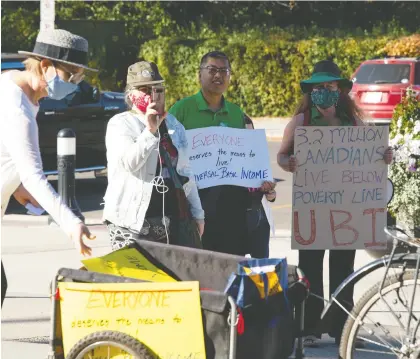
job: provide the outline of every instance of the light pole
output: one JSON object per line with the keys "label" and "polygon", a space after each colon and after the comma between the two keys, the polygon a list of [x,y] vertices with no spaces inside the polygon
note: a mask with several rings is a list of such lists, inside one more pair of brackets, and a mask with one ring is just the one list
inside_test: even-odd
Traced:
{"label": "light pole", "polygon": [[55,0],[41,0],[40,3],[40,31],[54,29],[55,19]]}

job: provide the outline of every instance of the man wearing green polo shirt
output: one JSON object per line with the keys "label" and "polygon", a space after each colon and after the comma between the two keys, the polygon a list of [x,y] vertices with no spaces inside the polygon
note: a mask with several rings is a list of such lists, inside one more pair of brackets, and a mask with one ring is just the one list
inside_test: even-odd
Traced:
{"label": "man wearing green polo shirt", "polygon": [[[214,126],[223,126],[235,128],[245,128],[244,112],[236,105],[227,101],[223,95],[229,86],[231,70],[228,57],[222,52],[214,51],[203,56],[200,63],[199,76],[201,90],[196,94],[178,101],[169,111],[183,124],[186,130]],[[245,255],[247,251],[246,236],[247,232],[246,221],[246,210],[249,197],[247,188],[237,186],[224,185],[198,190],[205,213],[206,223],[202,240],[205,249],[232,254]]]}

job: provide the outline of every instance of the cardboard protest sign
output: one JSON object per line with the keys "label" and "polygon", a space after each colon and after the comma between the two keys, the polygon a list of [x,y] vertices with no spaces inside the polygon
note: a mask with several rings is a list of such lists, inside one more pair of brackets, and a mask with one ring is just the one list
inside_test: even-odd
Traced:
{"label": "cardboard protest sign", "polygon": [[298,171],[294,174],[293,188],[292,249],[373,249],[386,247],[384,229],[386,223],[387,189],[387,166],[382,157],[388,145],[388,126],[358,126],[338,127],[326,126],[324,127],[297,127],[294,138],[295,154],[298,164]]}
{"label": "cardboard protest sign", "polygon": [[196,182],[199,189],[220,185],[234,185],[246,187],[260,187],[264,181],[272,181],[272,174],[269,159],[268,147],[264,130],[256,130],[236,129],[225,127],[209,127],[186,131],[188,140],[189,152],[189,158]]}
{"label": "cardboard protest sign", "polygon": [[[66,356],[70,349],[82,338],[92,333],[105,330],[123,332],[137,339],[146,346],[155,357],[165,359],[182,358],[205,359],[205,353],[204,338],[198,282],[156,283],[79,283],[59,282],[61,318],[64,352]],[[124,359],[132,356],[117,348],[108,353],[108,346],[103,346],[89,350],[89,358],[103,358]]]}
{"label": "cardboard protest sign", "polygon": [[134,248],[124,248],[110,253],[101,257],[87,259],[82,261],[87,270],[105,274],[118,275],[124,277],[128,277],[156,282],[174,282],[176,280],[157,267],[138,251]]}

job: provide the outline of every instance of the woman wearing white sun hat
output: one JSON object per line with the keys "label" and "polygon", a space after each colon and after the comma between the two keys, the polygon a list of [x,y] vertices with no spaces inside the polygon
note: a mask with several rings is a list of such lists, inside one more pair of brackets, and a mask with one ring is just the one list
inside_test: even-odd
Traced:
{"label": "woman wearing white sun hat", "polygon": [[[84,78],[83,71],[87,70],[98,71],[87,67],[88,42],[84,38],[64,30],[52,29],[38,34],[33,52],[18,51],[29,58],[24,61],[25,71],[8,71],[0,76],[0,95],[1,181],[1,216],[3,217],[11,196],[14,195],[21,203],[28,202],[36,206],[38,202],[53,218],[74,242],[77,249],[84,255],[90,255],[92,249],[85,244],[83,240],[95,238],[84,224],[60,199],[58,195],[48,182],[43,172],[38,139],[38,129],[36,118],[39,108],[38,101],[44,97],[59,100],[76,90],[78,83]],[[7,285],[3,264],[1,264],[1,304],[3,304]]]}

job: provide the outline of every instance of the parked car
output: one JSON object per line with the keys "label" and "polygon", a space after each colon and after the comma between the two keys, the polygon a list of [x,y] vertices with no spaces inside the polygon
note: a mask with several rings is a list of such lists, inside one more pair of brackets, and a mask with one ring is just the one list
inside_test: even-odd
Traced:
{"label": "parked car", "polygon": [[[54,174],[57,170],[57,133],[64,128],[72,128],[76,134],[76,172],[100,171],[106,168],[106,157],[105,136],[108,120],[116,114],[126,110],[126,105],[124,99],[124,94],[115,92],[101,92],[96,88],[84,81],[78,85],[78,90],[62,100],[55,100],[44,98],[40,100],[40,108],[37,118],[39,129],[39,140],[44,170],[46,174]],[[23,70],[24,66],[22,62],[26,57],[18,54],[1,54],[1,72],[14,69]]]}
{"label": "parked car", "polygon": [[368,121],[372,121],[378,124],[389,124],[392,118],[393,111],[396,105],[400,103],[408,87],[410,87],[420,95],[420,58],[387,57],[385,58],[377,58],[365,61],[359,66],[353,75],[353,87],[350,95],[355,101],[358,106],[364,111]]}

